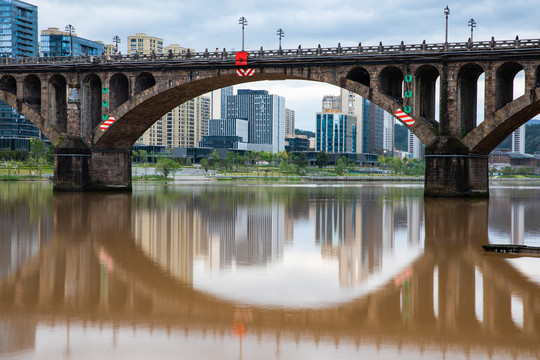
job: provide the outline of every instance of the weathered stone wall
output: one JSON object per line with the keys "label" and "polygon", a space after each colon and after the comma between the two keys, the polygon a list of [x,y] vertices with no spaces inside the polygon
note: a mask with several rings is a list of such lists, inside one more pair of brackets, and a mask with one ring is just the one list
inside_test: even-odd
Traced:
{"label": "weathered stone wall", "polygon": [[131,170],[131,155],[130,151],[116,151],[100,150],[92,149],[92,160],[90,170],[90,186],[92,190],[131,190],[132,183]]}

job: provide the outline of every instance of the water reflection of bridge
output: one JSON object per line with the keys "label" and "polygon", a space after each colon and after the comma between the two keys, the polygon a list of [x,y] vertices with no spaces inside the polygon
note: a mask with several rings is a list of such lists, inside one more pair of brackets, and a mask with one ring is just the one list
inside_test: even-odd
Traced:
{"label": "water reflection of bridge", "polygon": [[[37,321],[81,321],[89,324],[176,329],[224,334],[233,332],[235,323],[243,323],[249,332],[258,336],[273,335],[278,338],[312,339],[337,343],[408,345],[423,347],[457,348],[466,353],[472,350],[514,355],[537,355],[540,326],[540,288],[525,278],[501,258],[481,254],[479,245],[487,242],[488,201],[425,200],[425,252],[408,269],[366,296],[330,308],[312,309],[291,309],[248,306],[221,299],[193,289],[191,283],[193,257],[203,248],[205,254],[211,254],[212,241],[217,241],[211,226],[198,216],[205,211],[202,196],[189,196],[175,203],[183,211],[173,211],[170,206],[163,207],[160,230],[179,231],[176,241],[171,241],[174,235],[159,234],[164,243],[142,244],[136,235],[138,231],[157,230],[143,210],[137,210],[140,199],[126,195],[61,194],[55,197],[54,230],[51,241],[43,242],[38,255],[0,281],[0,323],[4,323],[4,332],[31,342]],[[348,264],[359,250],[373,269],[381,252],[387,231],[372,230],[374,218],[392,219],[397,223],[406,223],[406,218],[419,215],[410,208],[423,209],[418,203],[398,203],[392,208],[385,202],[361,210],[366,213],[351,218],[362,222],[356,226],[357,239],[369,237],[366,250],[354,240],[352,226],[341,222],[342,243],[338,246],[337,257]],[[351,211],[351,202],[345,198],[332,201],[322,199],[315,204],[315,214]],[[159,257],[158,252],[174,249],[182,251],[183,258]],[[206,231],[210,244],[192,242],[193,237]],[[199,214],[186,204],[191,201],[202,209]],[[516,317],[516,304],[520,305],[522,316]],[[289,194],[282,199],[286,211],[289,199]],[[276,213],[275,202],[269,202],[271,211]],[[321,243],[336,243],[324,238],[320,238]],[[255,260],[265,261],[258,251]],[[459,218],[461,222],[443,220]],[[262,218],[256,214],[259,227]],[[332,222],[327,218],[324,222],[325,226]],[[149,222],[144,226],[141,216]]]}

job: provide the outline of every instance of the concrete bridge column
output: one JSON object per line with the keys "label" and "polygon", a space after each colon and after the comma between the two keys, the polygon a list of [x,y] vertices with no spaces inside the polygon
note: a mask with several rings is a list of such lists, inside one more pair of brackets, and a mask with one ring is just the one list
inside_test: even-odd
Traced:
{"label": "concrete bridge column", "polygon": [[91,150],[81,138],[73,137],[69,137],[56,146],[55,151],[53,191],[85,191],[90,189],[90,179],[89,174],[91,162],[92,154]]}
{"label": "concrete bridge column", "polygon": [[489,197],[488,160],[488,156],[470,154],[468,149],[457,137],[450,135],[441,135],[431,144],[426,147],[425,152],[426,162],[424,195],[428,197]]}
{"label": "concrete bridge column", "polygon": [[115,190],[113,191],[123,190],[130,191],[132,186],[131,173],[131,150],[105,149],[92,149],[92,160],[90,170],[91,190]]}

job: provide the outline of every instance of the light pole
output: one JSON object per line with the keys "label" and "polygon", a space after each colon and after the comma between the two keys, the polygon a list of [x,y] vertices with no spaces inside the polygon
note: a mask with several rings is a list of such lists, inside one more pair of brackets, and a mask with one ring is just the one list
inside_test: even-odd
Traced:
{"label": "light pole", "polygon": [[471,28],[471,42],[473,42],[473,30],[476,26],[476,22],[472,17],[468,22],[468,26],[472,27]]}
{"label": "light pole", "polygon": [[444,10],[444,12],[446,19],[446,23],[445,40],[445,44],[449,43],[448,42],[448,15],[450,14],[450,10],[448,6],[447,4]]}
{"label": "light pole", "polygon": [[76,31],[75,30],[74,26],[70,24],[69,24],[65,26],[65,31],[69,32],[69,55],[71,58],[72,54],[72,32]]}
{"label": "light pole", "polygon": [[281,40],[283,36],[284,38],[284,32],[280,27],[277,31],[277,34],[279,38],[279,47],[281,50]]}
{"label": "light pole", "polygon": [[242,51],[244,51],[244,28],[247,24],[247,19],[243,17],[242,16],[239,20],[239,24],[243,25],[242,26]]}
{"label": "light pole", "polygon": [[113,43],[115,43],[116,47],[116,54],[118,54],[118,44],[121,43],[121,40],[119,36],[114,36],[113,39]]}

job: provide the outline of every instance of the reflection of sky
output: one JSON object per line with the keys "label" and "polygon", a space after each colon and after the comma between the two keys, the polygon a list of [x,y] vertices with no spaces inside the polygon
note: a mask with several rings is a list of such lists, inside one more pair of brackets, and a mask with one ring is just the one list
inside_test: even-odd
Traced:
{"label": "reflection of sky", "polygon": [[393,249],[384,249],[382,257],[382,268],[377,269],[352,288],[340,288],[339,273],[339,258],[322,256],[320,247],[315,244],[315,233],[313,223],[305,222],[297,222],[294,229],[294,245],[285,248],[283,257],[266,266],[258,267],[233,267],[229,270],[211,271],[203,259],[195,259],[193,285],[197,289],[221,298],[246,304],[273,307],[290,307],[295,308],[332,306],[338,303],[348,302],[371,292],[389,281],[421,254],[423,244],[412,247],[407,242],[406,231],[400,231]]}

